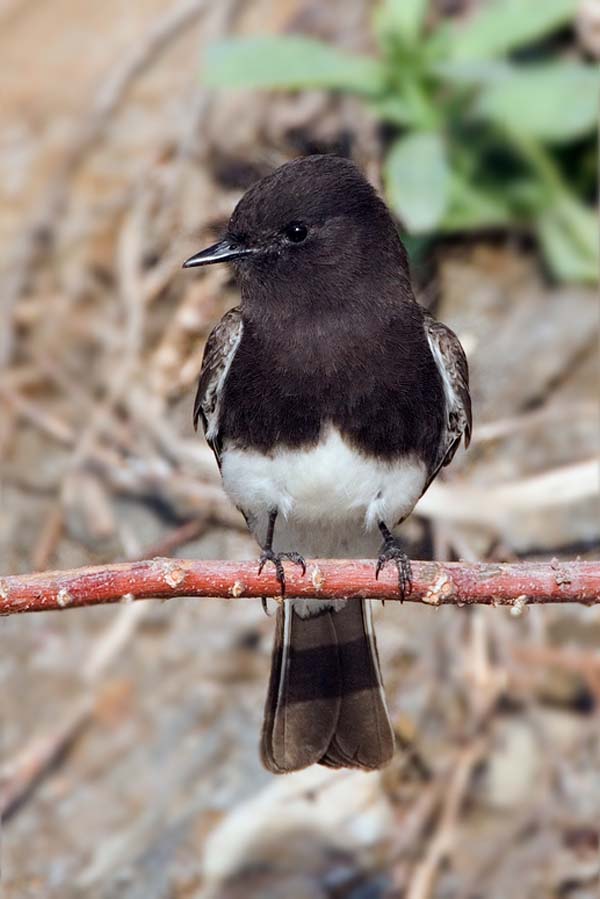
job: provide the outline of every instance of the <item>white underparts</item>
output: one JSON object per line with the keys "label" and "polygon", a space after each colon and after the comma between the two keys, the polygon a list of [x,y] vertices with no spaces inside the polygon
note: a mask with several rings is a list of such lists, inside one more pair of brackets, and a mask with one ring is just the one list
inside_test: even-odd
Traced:
{"label": "white underparts", "polygon": [[[264,545],[270,513],[277,509],[273,548],[277,552],[296,551],[308,558],[376,558],[382,540],[378,525],[381,520],[391,527],[410,513],[421,494],[426,480],[426,467],[412,454],[389,463],[369,457],[350,446],[334,428],[328,426],[317,445],[309,449],[280,449],[268,455],[225,444],[222,454],[222,474],[225,490],[233,502],[246,513],[250,527],[260,545]],[[301,617],[310,617],[327,608],[337,610],[345,606],[345,600],[317,602],[293,599],[293,611]]]}
{"label": "white underparts", "polygon": [[308,449],[279,449],[269,455],[225,445],[222,456],[222,473],[225,490],[234,503],[252,516],[261,519],[273,509],[293,527],[336,526],[344,527],[352,524],[367,532],[376,530],[380,520],[392,526],[411,512],[423,489],[426,477],[425,465],[412,455],[389,462],[370,457],[351,447],[334,427],[328,427],[317,445]]}

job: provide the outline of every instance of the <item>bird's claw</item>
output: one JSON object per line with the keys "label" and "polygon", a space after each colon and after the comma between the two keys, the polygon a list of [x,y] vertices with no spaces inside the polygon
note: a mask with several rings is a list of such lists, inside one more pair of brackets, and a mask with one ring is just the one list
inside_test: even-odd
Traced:
{"label": "bird's claw", "polygon": [[402,602],[412,592],[412,573],[410,561],[407,555],[396,540],[393,539],[385,541],[377,561],[375,576],[377,580],[381,571],[388,562],[394,562],[396,566],[398,574],[398,585]]}
{"label": "bird's claw", "polygon": [[271,550],[267,549],[262,552],[259,560],[258,575],[260,576],[267,562],[271,562],[275,567],[276,576],[281,588],[281,598],[285,597],[286,585],[285,572],[282,564],[283,560],[289,561],[301,567],[303,576],[306,572],[306,566],[304,558],[298,552],[290,552],[276,553]]}
{"label": "bird's claw", "polygon": [[261,604],[263,612],[267,617],[271,617],[271,613],[269,612],[267,602],[267,598],[263,596],[262,598],[261,596]]}

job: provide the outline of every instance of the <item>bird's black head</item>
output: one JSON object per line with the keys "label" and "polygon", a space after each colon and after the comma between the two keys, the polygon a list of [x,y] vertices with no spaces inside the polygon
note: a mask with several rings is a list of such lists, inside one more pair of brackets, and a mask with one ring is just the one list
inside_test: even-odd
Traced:
{"label": "bird's black head", "polygon": [[395,284],[397,290],[410,292],[406,254],[388,210],[373,188],[351,161],[335,156],[312,156],[287,163],[251,187],[235,207],[224,240],[186,260],[185,268],[228,260],[234,262],[241,281],[243,304],[273,308],[282,294],[287,297],[286,305],[297,311],[328,305],[339,310],[354,294],[371,303],[380,283]]}

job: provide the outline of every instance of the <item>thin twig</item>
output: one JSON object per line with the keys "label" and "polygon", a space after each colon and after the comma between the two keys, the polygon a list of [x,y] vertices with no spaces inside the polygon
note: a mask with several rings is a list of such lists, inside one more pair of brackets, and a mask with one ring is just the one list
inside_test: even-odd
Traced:
{"label": "thin twig", "polygon": [[562,403],[547,403],[538,409],[526,411],[520,414],[478,424],[477,429],[473,436],[472,445],[498,440],[531,428],[542,426],[556,427],[557,423],[564,427],[574,428],[582,422],[596,418],[598,414],[598,404],[585,400],[568,404]]}
{"label": "thin twig", "polygon": [[21,236],[12,256],[4,296],[3,334],[0,343],[0,367],[8,364],[13,346],[13,312],[17,300],[22,293],[28,276],[41,254],[46,248],[56,222],[62,219],[72,177],[80,167],[90,149],[96,146],[110,120],[133,82],[182,31],[205,11],[207,0],[183,0],[178,4],[164,13],[133,46],[131,53],[102,80],[100,88],[90,104],[88,114],[74,132],[59,169],[47,187],[45,195],[38,199],[34,216]]}
{"label": "thin twig", "polygon": [[[132,450],[126,458],[113,448],[96,442],[88,449],[88,462],[105,477],[107,482],[115,492],[137,496],[156,495],[168,502],[178,513],[189,517],[193,515],[213,524],[245,531],[246,527],[242,516],[231,504],[218,484],[216,472],[212,477],[206,456],[201,443],[194,462],[194,476],[186,474],[174,468],[161,456],[141,457]],[[0,383],[0,399],[5,399],[9,408],[14,410],[29,423],[65,446],[74,446],[77,440],[75,430],[65,421],[49,414],[41,403],[37,403]],[[179,453],[181,457],[185,454],[190,461],[195,457],[191,445]],[[198,478],[197,473],[210,477],[210,482]]]}
{"label": "thin twig", "polygon": [[460,755],[449,783],[444,804],[437,829],[427,848],[425,856],[416,869],[406,894],[407,899],[430,899],[440,867],[451,851],[457,835],[458,820],[474,768],[481,759],[487,744],[485,739],[481,738],[467,746]]}
{"label": "thin twig", "polygon": [[[126,604],[92,644],[80,674],[86,693],[71,703],[47,733],[36,736],[20,748],[16,756],[5,764],[0,771],[0,820],[4,820],[19,808],[39,783],[68,750],[92,719],[95,708],[101,703],[104,691],[111,688],[101,681],[104,675],[135,633],[143,616],[149,611],[146,603]],[[148,548],[148,552],[169,553],[200,534],[206,526],[203,522],[193,520],[168,533],[160,540]]]}
{"label": "thin twig", "polygon": [[474,523],[496,526],[506,521],[509,515],[564,506],[596,497],[598,493],[598,459],[593,458],[561,466],[527,477],[505,483],[481,486],[458,479],[444,482],[436,481],[418,503],[415,511],[424,516],[456,523]]}
{"label": "thin twig", "polygon": [[595,697],[600,708],[600,654],[595,651],[578,649],[577,651],[549,646],[524,646],[513,649],[513,656],[516,661],[534,666],[538,669],[545,667],[556,669],[561,669],[580,675],[585,681],[590,691]]}
{"label": "thin twig", "polygon": [[[0,580],[0,615],[114,603],[124,599],[159,598],[166,599],[181,596],[216,597],[230,599],[280,597],[280,587],[274,572],[266,571],[260,576],[255,562],[206,561],[156,558],[151,560],[19,576],[10,576]],[[525,562],[499,564],[469,563],[412,562],[412,590],[406,599],[434,606],[475,604],[508,605],[519,615],[528,603],[560,603],[577,602],[590,605],[600,602],[600,562]],[[308,562],[305,576],[294,564],[285,565],[288,595],[310,599],[364,598],[400,600],[395,569],[389,565],[376,581],[373,561],[316,560]]]}
{"label": "thin twig", "polygon": [[38,538],[34,546],[31,556],[31,564],[34,570],[40,571],[45,569],[58,544],[63,530],[64,522],[64,512],[60,503],[55,500],[44,518]]}
{"label": "thin twig", "polygon": [[89,694],[76,701],[59,719],[58,723],[51,731],[34,739],[23,747],[14,758],[4,764],[0,773],[0,820],[4,821],[19,808],[39,782],[67,751],[87,724],[94,708],[94,696]]}

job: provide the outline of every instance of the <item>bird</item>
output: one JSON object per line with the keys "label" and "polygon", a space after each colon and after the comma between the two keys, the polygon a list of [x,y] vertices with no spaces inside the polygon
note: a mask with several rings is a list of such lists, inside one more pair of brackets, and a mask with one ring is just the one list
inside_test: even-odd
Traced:
{"label": "bird", "polygon": [[306,600],[285,596],[285,560],[306,572],[305,558],[376,558],[376,577],[387,564],[395,565],[402,599],[411,589],[411,565],[393,529],[407,517],[442,467],[451,461],[462,441],[468,446],[472,427],[467,358],[456,335],[416,301],[411,284],[408,258],[395,221],[382,198],[353,161],[332,154],[294,158],[250,186],[233,211],[222,239],[184,261],[184,268],[229,262],[239,283],[240,302],[217,323],[206,342],[194,407],[194,426],[200,423],[218,464],[225,492],[243,515],[260,548],[259,574],[268,563],[274,565],[281,589],[260,746],[262,762],[268,770],[279,775],[319,764],[335,768],[379,769],[391,761],[396,744],[386,700],[373,626],[371,600]]}

